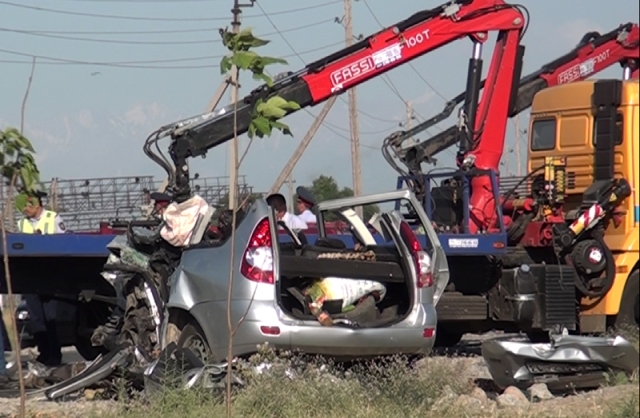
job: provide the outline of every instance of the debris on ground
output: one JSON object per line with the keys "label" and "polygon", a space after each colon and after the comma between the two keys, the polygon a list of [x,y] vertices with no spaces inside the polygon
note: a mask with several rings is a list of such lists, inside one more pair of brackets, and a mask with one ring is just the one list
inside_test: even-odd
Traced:
{"label": "debris on ground", "polygon": [[516,387],[524,390],[537,383],[545,383],[550,391],[572,391],[578,388],[585,389],[598,387],[608,382],[611,376],[620,373],[631,375],[639,366],[639,354],[634,345],[621,336],[611,337],[598,337],[563,335],[551,335],[550,343],[532,343],[527,340],[515,340],[511,338],[496,338],[484,341],[482,345],[482,355],[494,382],[500,388]]}

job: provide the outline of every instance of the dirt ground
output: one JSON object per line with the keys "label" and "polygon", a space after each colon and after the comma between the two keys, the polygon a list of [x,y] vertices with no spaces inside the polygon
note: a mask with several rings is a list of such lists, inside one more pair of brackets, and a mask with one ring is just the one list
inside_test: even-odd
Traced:
{"label": "dirt ground", "polygon": [[[621,418],[638,416],[637,403],[631,401],[639,398],[639,387],[637,382],[619,382],[615,385],[603,387],[593,391],[556,396],[549,393],[544,385],[536,387],[533,398],[530,393],[520,391],[514,388],[509,388],[503,392],[491,387],[491,377],[479,352],[480,341],[493,335],[480,337],[472,336],[466,338],[460,346],[453,350],[436,352],[434,356],[421,360],[417,365],[427,370],[433,370],[433,365],[438,362],[459,366],[451,369],[464,370],[465,378],[477,382],[477,387],[465,394],[444,391],[434,403],[431,409],[436,413],[440,407],[444,416],[479,417],[558,417]],[[85,397],[79,400],[63,402],[27,401],[27,417],[80,417],[119,416],[124,405],[115,401],[89,400]],[[0,398],[0,417],[16,417],[19,410],[19,399]],[[457,410],[452,416],[449,408],[453,405]],[[91,398],[92,392],[86,391],[87,397]]]}

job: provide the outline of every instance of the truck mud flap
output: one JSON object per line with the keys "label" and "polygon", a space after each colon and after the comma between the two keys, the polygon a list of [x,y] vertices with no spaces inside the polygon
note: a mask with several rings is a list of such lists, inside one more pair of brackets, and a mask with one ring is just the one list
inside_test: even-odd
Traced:
{"label": "truck mud flap", "polygon": [[65,381],[52,386],[43,391],[45,397],[49,400],[54,400],[92,385],[110,376],[116,368],[125,367],[133,360],[133,347],[128,344],[120,346],[108,353],[103,357],[97,359],[79,374]]}
{"label": "truck mud flap", "polygon": [[524,389],[537,383],[545,383],[551,391],[561,392],[579,389],[596,388],[606,382],[608,376],[612,373],[624,372],[631,375],[639,366],[639,353],[630,342],[619,336],[611,338],[562,335],[560,336],[551,336],[551,343],[532,343],[528,341],[500,338],[484,341],[481,349],[483,358],[496,385],[503,389],[509,386],[514,386]]}

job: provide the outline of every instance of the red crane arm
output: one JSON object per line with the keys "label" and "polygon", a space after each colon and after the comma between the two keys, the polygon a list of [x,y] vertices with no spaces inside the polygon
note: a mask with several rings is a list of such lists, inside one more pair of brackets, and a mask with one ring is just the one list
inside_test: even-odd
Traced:
{"label": "red crane arm", "polygon": [[[515,116],[531,106],[535,94],[548,87],[559,84],[583,80],[600,72],[617,63],[632,71],[631,78],[637,78],[640,59],[639,27],[634,23],[626,23],[607,33],[603,34],[592,32],[585,34],[575,49],[544,65],[538,70],[520,80],[514,107],[509,111],[509,117]],[[464,101],[465,93],[461,93],[448,102],[444,110],[437,115],[406,131],[392,134],[394,146],[399,148],[398,152],[405,164],[415,173],[419,173],[421,162],[435,162],[434,156],[457,143],[459,139],[458,126],[452,126],[420,143],[409,147],[403,147],[404,142],[450,116],[458,105]],[[485,87],[485,79],[480,87]]]}
{"label": "red crane arm", "polygon": [[[187,158],[203,155],[210,149],[234,138],[234,132],[240,135],[248,131],[256,101],[276,95],[299,104],[301,108],[315,105],[405,63],[468,35],[474,40],[474,48],[486,41],[489,31],[498,31],[509,39],[509,46],[516,46],[525,23],[525,19],[518,6],[508,4],[501,0],[454,0],[444,5],[417,13],[409,18],[344,49],[308,65],[297,73],[289,74],[270,87],[265,85],[255,90],[236,105],[232,104],[222,109],[164,127],[157,131],[157,137],[168,134],[174,139],[170,147],[170,153],[175,169],[166,166],[178,201],[190,195]],[[506,52],[496,55],[497,58],[509,58],[495,67],[494,71],[502,71],[514,65],[508,62],[513,54]],[[491,121],[506,125],[506,121],[493,117]],[[147,154],[161,165],[159,159],[153,158],[144,148]]]}
{"label": "red crane arm", "polygon": [[312,96],[313,104],[320,103],[338,92],[345,91],[401,65],[408,63],[414,59],[466,36],[471,36],[479,42],[485,42],[489,31],[514,31],[518,36],[524,24],[524,18],[520,11],[501,0],[477,0],[461,7],[457,13],[451,15],[445,11],[426,20],[420,19],[419,15],[372,36],[363,44],[361,49],[335,62],[329,62],[319,71],[307,74],[301,77],[307,84]]}
{"label": "red crane arm", "polygon": [[[362,83],[463,37],[468,36],[481,43],[486,41],[489,31],[513,31],[519,34],[525,23],[523,15],[515,6],[507,4],[502,0],[459,0],[429,10],[418,12],[409,18],[344,49],[310,64],[302,70],[276,82],[272,87],[263,85],[239,102],[237,108],[237,133],[242,134],[247,131],[253,106],[258,99],[278,95],[288,100],[295,100],[302,108],[319,104],[335,94],[339,94]],[[180,130],[172,133],[178,144],[176,152],[186,157],[202,155],[208,150],[233,138],[233,129],[229,122],[233,117],[228,110],[235,108],[232,104],[217,112],[196,117],[181,123]],[[188,137],[182,142],[181,137]]]}
{"label": "red crane arm", "polygon": [[[518,61],[515,55],[517,50],[518,40],[512,38],[512,33],[506,32],[496,48],[478,110],[479,117],[475,120],[473,135],[473,148],[465,154],[462,164],[482,170],[491,170],[498,174],[500,161],[503,154],[506,125],[510,110],[514,105],[510,104],[512,88],[510,76],[514,75],[514,69],[509,66]],[[617,62],[633,65],[634,53],[637,58],[637,42],[638,34],[636,25],[635,32],[624,34],[635,36],[630,39],[631,45],[624,40],[617,43],[600,45],[592,50],[587,46],[578,52],[577,59],[541,76],[549,85],[569,83],[584,78]],[[496,221],[496,202],[492,182],[489,176],[476,176],[471,179],[470,210],[472,221],[468,227],[472,234],[492,228]],[[633,51],[632,56],[627,56],[628,51]],[[614,56],[610,55],[613,48]],[[628,50],[624,48],[632,45]]]}
{"label": "red crane arm", "polygon": [[[624,31],[620,31],[617,37],[600,43],[591,42],[577,49],[575,59],[553,69],[539,76],[547,82],[547,87],[583,80],[596,73],[600,72],[617,63],[629,68],[637,73],[640,60],[640,30],[637,24],[627,24]],[[591,35],[587,34],[585,38]]]}

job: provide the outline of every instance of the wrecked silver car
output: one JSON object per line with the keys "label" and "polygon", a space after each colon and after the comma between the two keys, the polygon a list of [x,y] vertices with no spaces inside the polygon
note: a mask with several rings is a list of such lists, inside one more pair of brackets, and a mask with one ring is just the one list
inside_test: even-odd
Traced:
{"label": "wrecked silver car", "polygon": [[[435,305],[448,281],[448,265],[439,241],[420,203],[409,190],[321,202],[318,208],[318,237],[312,244],[303,233],[292,231],[277,222],[271,209],[264,200],[258,200],[238,219],[231,275],[229,269],[232,250],[230,236],[212,240],[201,232],[188,237],[193,243],[183,249],[180,263],[170,279],[170,292],[162,327],[163,347],[172,342],[195,352],[204,363],[224,361],[227,357],[229,334],[227,323],[227,297],[230,276],[233,280],[230,309],[232,326],[237,328],[234,336],[233,357],[250,355],[256,351],[259,344],[267,343],[275,348],[341,357],[428,353],[433,347],[437,322]],[[414,234],[411,223],[397,209],[378,214],[367,224],[355,214],[354,207],[400,201],[414,214],[412,222],[426,233],[419,238]],[[336,212],[348,223],[350,232],[339,239],[326,237],[323,218],[330,212]],[[353,298],[354,287],[362,291]],[[348,281],[361,282],[350,287]]]}

